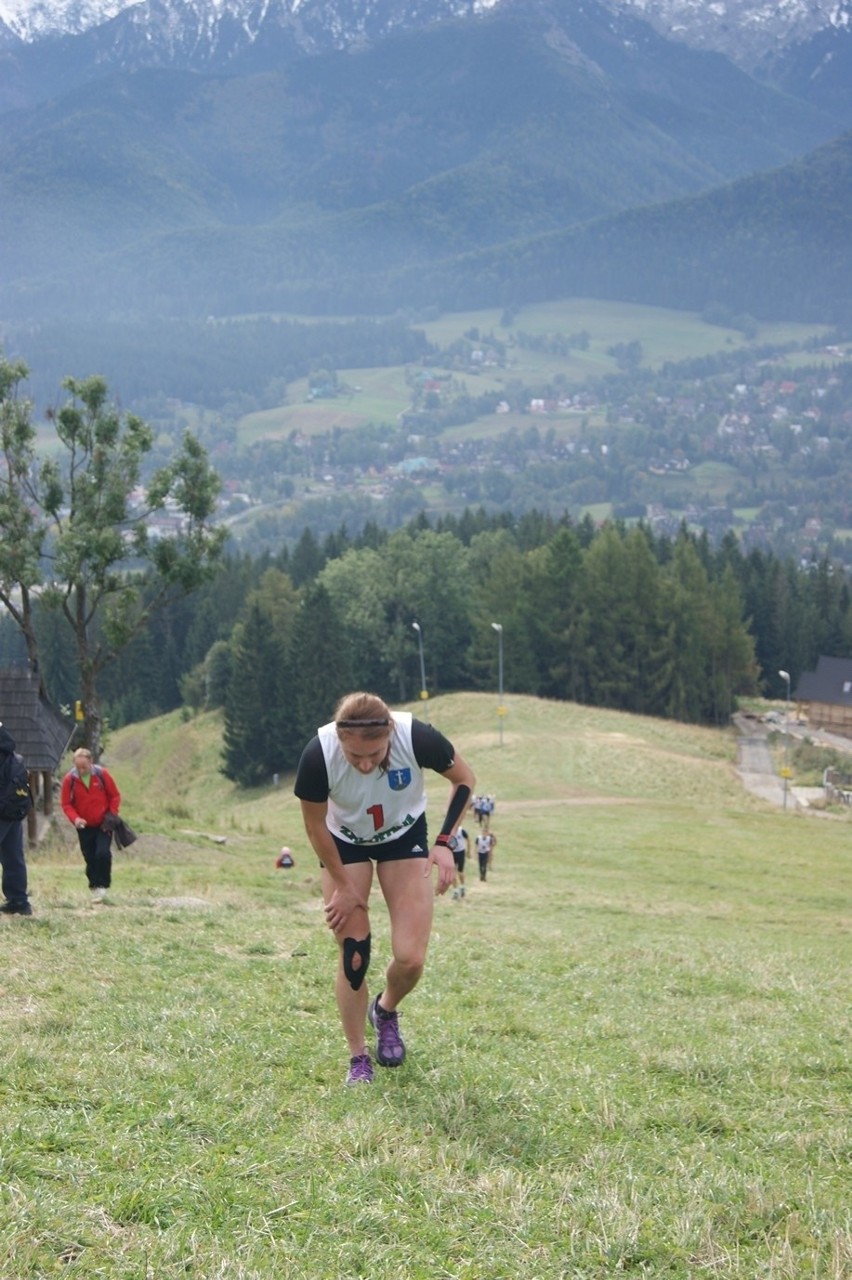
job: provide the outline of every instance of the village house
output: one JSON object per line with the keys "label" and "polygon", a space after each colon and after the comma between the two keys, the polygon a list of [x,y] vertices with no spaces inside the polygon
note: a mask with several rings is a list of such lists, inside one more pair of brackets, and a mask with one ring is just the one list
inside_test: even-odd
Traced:
{"label": "village house", "polygon": [[798,716],[806,719],[809,726],[852,737],[852,659],[820,656],[815,671],[801,673],[795,693]]}

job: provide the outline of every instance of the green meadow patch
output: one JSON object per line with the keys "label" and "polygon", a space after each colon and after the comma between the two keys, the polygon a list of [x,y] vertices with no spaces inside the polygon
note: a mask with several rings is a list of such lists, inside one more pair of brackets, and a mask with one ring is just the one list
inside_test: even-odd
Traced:
{"label": "green meadow patch", "polygon": [[[112,734],[106,755],[141,839],[117,860],[109,903],[91,906],[74,834],[64,818],[29,857],[35,918],[2,920],[4,1053],[0,1155],[0,1278],[111,1277],[132,1280],[268,1280],[286,1278],[611,1280],[617,1275],[738,1280],[845,1280],[852,1272],[849,961],[852,890],[849,819],[782,812],[749,796],[736,776],[734,734],[511,696],[501,742],[496,695],[458,694],[417,705],[472,761],[481,789],[496,795],[494,868],[484,884],[470,867],[464,900],[438,899],[427,973],[402,1014],[410,1057],[369,1087],[344,1088],[346,1057],[333,1000],[334,945],[322,921],[316,861],[307,848],[289,776],[246,794],[219,775],[220,719],[167,717]],[[388,954],[387,918],[374,902],[372,990],[378,991]],[[445,785],[436,778],[429,791],[432,828],[443,814]],[[283,842],[294,848],[296,867],[277,871],[273,860]]]}
{"label": "green meadow patch", "polygon": [[608,502],[583,505],[580,509],[580,516],[581,518],[587,515],[597,524],[602,523],[612,518],[613,512],[613,504]]}
{"label": "green meadow patch", "polygon": [[337,371],[342,390],[333,397],[310,398],[308,380],[302,378],[288,387],[288,403],[273,409],[255,412],[244,416],[239,423],[240,441],[246,445],[265,438],[281,438],[295,431],[308,436],[325,433],[335,429],[348,430],[370,423],[395,423],[401,413],[410,407],[412,395],[403,365],[383,368],[346,370]]}
{"label": "green meadow patch", "polygon": [[664,496],[670,501],[679,497],[686,498],[698,494],[722,504],[742,480],[734,467],[729,464],[720,462],[704,462],[696,465],[683,472],[671,471],[661,475],[647,473],[648,484],[656,487],[661,498]]}
{"label": "green meadow patch", "polygon": [[[557,335],[568,337],[586,332],[590,341],[587,351],[573,350],[570,360],[595,375],[616,369],[615,362],[606,349],[619,343],[641,342],[645,364],[657,368],[667,361],[676,361],[747,346],[756,339],[747,339],[741,331],[708,324],[697,314],[664,308],[583,298],[528,305],[511,314],[509,324],[502,324],[503,313],[497,309],[447,315],[421,325],[430,340],[444,347],[475,329],[484,338],[490,334],[508,341],[515,332],[536,336]],[[771,345],[800,342],[818,333],[828,332],[827,327],[792,323],[760,324],[756,341]],[[513,346],[513,355],[522,367],[531,355]],[[556,362],[559,369],[566,370],[564,358]]]}

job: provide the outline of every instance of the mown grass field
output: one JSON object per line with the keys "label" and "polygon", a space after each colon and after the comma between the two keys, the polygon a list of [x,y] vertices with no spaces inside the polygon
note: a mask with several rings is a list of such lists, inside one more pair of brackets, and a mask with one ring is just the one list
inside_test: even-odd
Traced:
{"label": "mown grass field", "polygon": [[723,503],[741,479],[735,467],[727,463],[708,461],[693,466],[686,472],[670,472],[662,476],[653,476],[649,478],[649,485],[654,485],[658,489],[660,498],[665,497],[669,502],[686,499],[699,493],[716,502]]}
{"label": "mown grass field", "polygon": [[325,433],[335,429],[348,430],[369,423],[395,423],[400,413],[411,405],[411,392],[406,381],[406,371],[402,365],[384,368],[345,370],[339,371],[339,381],[352,390],[333,399],[308,400],[310,390],[307,377],[292,383],[289,388],[289,404],[249,414],[240,423],[241,442],[248,444],[262,438],[278,438],[295,429],[307,436]]}
{"label": "mown grass field", "polygon": [[[476,312],[449,314],[422,326],[430,340],[445,346],[475,327],[483,336],[492,333],[499,338],[515,331],[538,336],[559,334],[569,336],[587,331],[591,342],[586,352],[573,352],[571,358],[590,373],[599,374],[615,367],[612,357],[606,354],[606,348],[617,343],[641,342],[646,363],[655,368],[667,361],[676,361],[749,344],[740,331],[707,324],[699,314],[641,305],[584,298],[573,298],[554,302],[534,304],[518,310],[508,327],[501,326],[501,313],[498,309]],[[810,326],[791,322],[760,325],[758,342],[776,344],[802,340],[815,333],[828,331],[826,326]],[[513,347],[519,360],[535,355]],[[558,368],[564,368],[564,360],[557,360]]]}
{"label": "mown grass field", "polygon": [[[846,1279],[852,1272],[850,1190],[850,821],[771,810],[740,787],[730,734],[510,696],[501,746],[494,697],[470,694],[434,699],[427,712],[475,766],[481,788],[497,795],[495,869],[485,885],[471,872],[465,901],[439,900],[427,973],[403,1011],[409,1061],[360,1090],[344,1089],[345,1054],[332,999],[333,944],[322,922],[316,866],[306,847],[288,778],[248,796],[217,774],[220,722],[210,714],[185,724],[178,715],[113,734],[106,752],[141,840],[118,859],[110,905],[91,907],[72,829],[61,825],[30,858],[35,918],[2,921],[4,1050],[0,1160],[0,1275],[5,1280],[86,1276],[140,1280],[297,1278],[611,1280],[612,1276]],[[377,903],[373,919],[375,985],[389,953],[385,917]],[[296,869],[276,872],[273,858],[285,841],[296,851]],[[441,817],[444,783],[430,787],[432,822]]]}

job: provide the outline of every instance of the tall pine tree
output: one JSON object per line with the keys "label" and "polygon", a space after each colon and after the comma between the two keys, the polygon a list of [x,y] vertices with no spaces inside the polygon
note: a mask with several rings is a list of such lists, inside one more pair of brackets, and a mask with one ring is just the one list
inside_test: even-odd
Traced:
{"label": "tall pine tree", "polygon": [[245,787],[271,782],[273,775],[288,768],[287,732],[283,691],[286,660],[284,646],[270,618],[257,599],[251,601],[234,647],[234,659],[225,707],[222,773]]}
{"label": "tall pine tree", "polygon": [[324,586],[315,584],[306,589],[294,624],[289,655],[289,687],[288,691],[289,719],[294,747],[291,759],[293,766],[297,763],[299,750],[313,735],[318,727],[331,719],[334,707],[341,697],[360,685],[350,665],[350,646],[347,632]]}

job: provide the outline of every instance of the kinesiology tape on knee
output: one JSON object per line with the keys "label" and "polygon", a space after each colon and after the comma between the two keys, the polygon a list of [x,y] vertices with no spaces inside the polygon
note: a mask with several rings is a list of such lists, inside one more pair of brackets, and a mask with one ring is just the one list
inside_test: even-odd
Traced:
{"label": "kinesiology tape on knee", "polygon": [[[359,990],[364,980],[369,966],[371,949],[371,936],[369,933],[365,939],[359,940],[349,937],[343,939],[343,970],[346,978],[353,990]],[[356,968],[353,963],[355,956],[360,957],[361,964]]]}

